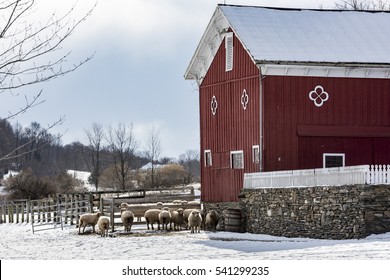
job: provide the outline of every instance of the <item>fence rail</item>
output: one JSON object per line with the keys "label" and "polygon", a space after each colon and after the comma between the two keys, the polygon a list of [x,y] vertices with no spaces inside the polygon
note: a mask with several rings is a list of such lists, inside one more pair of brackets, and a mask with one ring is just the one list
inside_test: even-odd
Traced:
{"label": "fence rail", "polygon": [[86,193],[66,194],[57,194],[56,196],[45,199],[37,200],[26,200],[0,201],[0,223],[33,223],[33,232],[57,227],[67,225],[77,225],[78,221],[80,215],[86,212],[91,212],[98,210],[111,217],[112,225],[112,229],[121,224],[120,217],[120,210],[119,206],[123,201],[132,205],[132,209],[138,218],[142,217],[147,208],[155,206],[157,201],[165,204],[174,200],[183,200],[192,201],[197,200],[201,197],[195,194],[194,188],[190,185],[185,187],[153,190],[107,191]]}
{"label": "fence rail", "polygon": [[289,187],[310,186],[335,186],[361,184],[390,184],[390,165],[360,165],[358,166],[354,166],[331,168],[296,170],[281,171],[269,172],[249,173],[244,174],[244,189],[267,188]]}
{"label": "fence rail", "polygon": [[54,229],[60,226],[62,230],[64,226],[68,226],[73,225],[76,221],[76,225],[81,214],[88,212],[90,208],[90,200],[79,200],[77,201],[65,202],[59,203],[59,201],[55,204],[42,204],[42,201],[32,201],[38,204],[35,211],[31,212],[31,218],[32,232]]}

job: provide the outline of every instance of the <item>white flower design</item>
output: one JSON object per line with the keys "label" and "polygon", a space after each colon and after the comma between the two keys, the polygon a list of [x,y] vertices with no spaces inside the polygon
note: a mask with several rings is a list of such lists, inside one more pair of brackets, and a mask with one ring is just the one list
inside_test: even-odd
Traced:
{"label": "white flower design", "polygon": [[309,93],[309,98],[314,102],[315,106],[320,107],[329,99],[329,94],[325,91],[324,90],[322,86],[318,85],[319,86],[316,86],[314,90]]}
{"label": "white flower design", "polygon": [[211,103],[211,110],[213,115],[217,114],[216,113],[217,107],[218,107],[218,103],[216,98],[215,95],[213,95]]}
{"label": "white flower design", "polygon": [[246,91],[246,89],[244,89],[244,90],[241,97],[241,103],[243,107],[244,110],[246,110],[248,102],[249,102],[249,97]]}

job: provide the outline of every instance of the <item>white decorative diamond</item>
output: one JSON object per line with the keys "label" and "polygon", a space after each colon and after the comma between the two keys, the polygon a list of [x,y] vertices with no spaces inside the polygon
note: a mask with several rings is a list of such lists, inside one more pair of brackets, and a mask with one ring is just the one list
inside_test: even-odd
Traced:
{"label": "white decorative diamond", "polygon": [[309,98],[314,102],[315,106],[320,107],[329,99],[329,94],[325,91],[324,90],[322,86],[318,85],[319,86],[316,86],[314,90],[309,93]]}
{"label": "white decorative diamond", "polygon": [[218,103],[216,98],[215,95],[213,95],[211,103],[211,110],[213,115],[217,114],[216,113],[217,107],[218,107]]}
{"label": "white decorative diamond", "polygon": [[243,107],[244,110],[246,110],[248,102],[249,102],[249,97],[246,91],[246,89],[244,89],[244,90],[241,97],[241,103]]}

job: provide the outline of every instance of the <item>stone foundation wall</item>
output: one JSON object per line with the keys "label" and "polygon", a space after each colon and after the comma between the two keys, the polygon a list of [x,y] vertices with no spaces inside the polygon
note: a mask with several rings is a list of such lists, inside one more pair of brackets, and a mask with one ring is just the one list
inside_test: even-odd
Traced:
{"label": "stone foundation wall", "polygon": [[355,186],[319,187],[286,188],[242,190],[240,203],[236,203],[243,214],[243,224],[248,232],[290,237],[306,237],[324,239],[340,239],[363,238],[373,233],[382,233],[390,231],[390,186],[379,185],[379,186],[359,185]]}

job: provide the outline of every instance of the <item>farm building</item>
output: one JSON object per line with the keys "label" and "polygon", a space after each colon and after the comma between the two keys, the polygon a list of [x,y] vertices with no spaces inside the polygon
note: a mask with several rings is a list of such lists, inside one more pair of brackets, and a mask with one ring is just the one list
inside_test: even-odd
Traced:
{"label": "farm building", "polygon": [[239,201],[238,195],[243,186],[244,173],[372,164],[390,164],[390,28],[390,12],[289,9],[248,6],[218,5],[185,72],[185,79],[197,81],[199,87],[202,202],[224,202]]}

